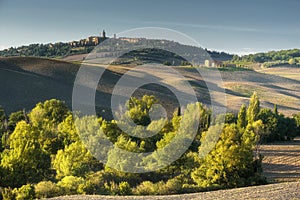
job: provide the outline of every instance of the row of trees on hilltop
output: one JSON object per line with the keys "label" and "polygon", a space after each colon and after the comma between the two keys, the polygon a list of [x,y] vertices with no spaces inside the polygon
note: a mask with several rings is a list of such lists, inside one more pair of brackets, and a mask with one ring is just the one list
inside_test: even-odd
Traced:
{"label": "row of trees on hilltop", "polygon": [[[126,60],[122,62],[132,62],[137,61],[143,62],[148,60],[161,61],[161,60],[169,62],[175,60],[175,65],[181,65],[180,61],[187,61],[179,56],[182,56],[190,61],[196,58],[195,57],[204,59],[209,55],[216,60],[231,60],[232,55],[222,52],[210,51],[202,49],[203,48],[188,45],[184,45],[177,42],[165,40],[151,39],[139,38],[137,42],[133,43],[120,39],[111,39],[106,41],[97,46],[93,44],[83,44],[79,46],[72,46],[71,43],[65,43],[61,42],[52,44],[53,43],[45,44],[32,44],[25,46],[13,47],[0,51],[0,56],[26,56],[49,57],[51,58],[56,57],[62,57],[79,54],[86,54],[91,52],[104,53],[100,56],[106,57],[119,55],[123,52],[128,53],[120,57]],[[164,49],[171,52],[161,51]],[[138,51],[134,51],[133,49],[139,49]],[[180,55],[174,55],[175,52]]]}
{"label": "row of trees on hilltop", "polygon": [[[248,107],[242,106],[238,116],[229,113],[225,117],[225,125],[220,121],[220,117],[211,116],[211,111],[200,103],[192,104],[187,107],[185,113],[175,112],[171,120],[161,119],[150,120],[149,113],[151,109],[158,101],[152,96],[145,96],[141,99],[131,98],[127,105],[128,110],[118,122],[114,120],[108,121],[101,118],[86,117],[75,120],[65,104],[58,100],[50,100],[38,104],[29,114],[22,111],[13,113],[7,118],[2,108],[0,112],[1,128],[1,144],[0,181],[3,199],[24,199],[43,198],[69,194],[101,194],[124,195],[169,194],[202,191],[210,189],[238,187],[266,183],[261,174],[262,170],[261,165],[262,158],[255,150],[257,145],[261,140],[266,141],[292,139],[299,129],[300,115],[293,118],[287,118],[277,113],[277,109],[273,111],[260,109],[258,96],[254,94],[251,99]],[[153,163],[165,162],[156,156],[143,158],[141,163],[129,162],[131,158],[120,160],[122,153],[118,148],[132,152],[150,152],[162,149],[171,142],[181,130],[189,130],[190,117],[188,113],[199,116],[200,124],[199,129],[188,150],[176,161],[160,170],[144,173],[127,173],[108,167],[114,166],[124,170],[143,165],[151,169]],[[87,150],[85,146],[85,135],[79,135],[75,126],[76,120],[82,120],[81,124],[89,124],[102,130],[106,137],[118,147],[108,150],[107,166],[94,158],[92,146]],[[159,130],[157,134],[150,137],[139,138],[131,136],[121,130],[118,125],[126,126],[129,117],[138,125],[149,126],[145,129],[133,128],[132,133],[152,133]],[[87,136],[97,144],[102,136],[96,131]],[[220,131],[220,138],[214,143],[214,136]],[[166,158],[177,150],[166,151]],[[288,120],[290,126],[285,127]],[[213,145],[211,152],[209,145]],[[207,156],[200,156],[208,152]],[[184,142],[190,139],[183,138]],[[179,127],[184,125],[184,129]],[[185,133],[180,136],[185,137]]]}
{"label": "row of trees on hilltop", "polygon": [[270,62],[274,62],[279,61],[291,64],[294,64],[299,63],[300,59],[300,50],[298,49],[292,49],[290,50],[272,51],[265,53],[260,53],[245,55],[240,57],[236,55],[234,57],[233,55],[232,61],[255,62],[261,63]]}
{"label": "row of trees on hilltop", "polygon": [[25,56],[46,57],[51,57],[49,58],[58,57],[62,57],[77,54],[83,54],[90,53],[93,49],[93,47],[88,46],[80,48],[74,48],[68,43],[57,43],[53,44],[31,44],[27,46],[15,47],[13,47],[0,51],[0,56]]}

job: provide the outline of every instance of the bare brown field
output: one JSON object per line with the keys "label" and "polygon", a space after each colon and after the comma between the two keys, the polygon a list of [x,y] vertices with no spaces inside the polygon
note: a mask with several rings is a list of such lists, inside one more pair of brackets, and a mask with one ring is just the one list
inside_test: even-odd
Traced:
{"label": "bare brown field", "polygon": [[248,200],[254,200],[252,199],[261,200],[300,200],[300,192],[299,190],[300,186],[300,182],[289,182],[285,183],[281,183],[250,187],[233,189],[213,191],[209,192],[196,193],[188,194],[175,195],[157,196],[115,196],[93,195],[83,195],[63,196],[50,199],[55,200],[60,200],[58,199],[67,200],[122,200],[120,199],[129,200],[190,200],[194,199],[212,200],[241,200],[239,199]]}
{"label": "bare brown field", "polygon": [[296,138],[295,141],[279,143],[275,144],[266,145],[262,145],[260,148],[261,154],[264,155],[263,164],[264,174],[269,182],[295,181],[300,181],[300,138]]}

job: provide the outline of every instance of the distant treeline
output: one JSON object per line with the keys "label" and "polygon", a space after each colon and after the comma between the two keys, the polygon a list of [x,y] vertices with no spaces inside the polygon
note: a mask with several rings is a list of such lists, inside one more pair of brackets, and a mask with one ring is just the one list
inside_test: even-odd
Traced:
{"label": "distant treeline", "polygon": [[[44,57],[57,58],[80,54],[86,54],[91,52],[95,49],[97,53],[105,52],[106,56],[116,52],[125,51],[135,46],[147,47],[147,49],[156,49],[161,52],[160,48],[163,47],[167,49],[176,50],[176,52],[180,52],[181,56],[190,57],[195,56],[207,56],[205,55],[200,55],[207,52],[214,60],[228,60],[232,59],[232,55],[222,52],[210,51],[206,49],[205,51],[201,48],[196,47],[187,45],[183,45],[173,41],[148,39],[140,38],[137,42],[133,43],[119,39],[110,39],[108,43],[102,42],[100,47],[96,48],[94,44],[85,45],[77,46],[73,46],[72,43],[62,43],[62,42],[51,44],[53,43],[45,44],[32,44],[27,46],[13,47],[0,51],[0,56],[29,56]],[[139,51],[142,53],[139,57],[135,58],[135,62],[140,57],[146,58],[145,61],[152,59],[153,54],[147,54],[147,50],[143,51],[145,52]],[[165,57],[164,62],[168,62],[169,64],[173,64],[173,57],[170,57],[170,53],[160,55],[160,57]],[[178,63],[178,55],[174,57],[175,63],[174,64],[181,64],[181,61],[186,61],[183,59]]]}
{"label": "distant treeline", "polygon": [[74,48],[68,43],[56,43],[54,44],[31,44],[27,46],[15,47],[17,48],[11,47],[11,48],[0,51],[0,56],[25,56],[46,57],[53,58],[58,57],[63,57],[76,54],[84,54],[88,53],[92,51],[93,47],[89,46],[78,48]]}
{"label": "distant treeline", "polygon": [[298,49],[292,49],[290,50],[270,51],[271,52],[264,53],[260,53],[245,55],[240,57],[236,55],[234,57],[233,55],[232,61],[255,62],[260,63],[271,62],[282,61],[280,62],[286,61],[284,62],[292,64],[297,63],[299,63],[300,59],[300,50]]}

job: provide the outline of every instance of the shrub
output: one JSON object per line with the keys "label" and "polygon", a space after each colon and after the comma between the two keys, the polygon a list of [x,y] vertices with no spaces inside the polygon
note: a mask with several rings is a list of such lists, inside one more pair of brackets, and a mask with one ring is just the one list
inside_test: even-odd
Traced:
{"label": "shrub", "polygon": [[35,185],[35,189],[36,197],[39,198],[48,198],[58,196],[61,194],[60,188],[54,183],[50,181],[42,181]]}
{"label": "shrub", "polygon": [[107,180],[105,176],[104,177],[105,173],[104,171],[98,171],[98,172],[91,174],[87,177],[85,183],[80,185],[78,189],[78,192],[84,194],[109,194],[109,192],[104,186],[104,184]]}
{"label": "shrub", "polygon": [[84,183],[84,179],[80,177],[71,176],[67,176],[62,179],[62,180],[57,183],[58,186],[61,187],[64,193],[65,194],[69,195],[72,194],[76,194],[79,187],[79,185]]}
{"label": "shrub", "polygon": [[128,195],[132,193],[130,185],[128,182],[121,182],[118,184],[112,181],[108,183],[105,183],[104,185],[107,191],[112,195]]}
{"label": "shrub", "polygon": [[122,195],[126,195],[131,194],[132,191],[131,190],[130,184],[127,182],[123,182],[119,183],[119,194]]}
{"label": "shrub", "polygon": [[155,195],[162,194],[162,192],[161,191],[164,185],[164,183],[165,182],[161,181],[157,183],[153,183],[150,181],[144,181],[133,190],[133,193],[139,195]]}
{"label": "shrub", "polygon": [[15,188],[13,191],[14,194],[15,192],[15,199],[18,200],[27,200],[34,199],[35,195],[35,193],[34,188],[32,184],[27,184],[17,189]]}
{"label": "shrub", "polygon": [[12,190],[9,186],[9,188],[4,188],[2,191],[2,196],[3,200],[10,200],[15,199],[15,195],[13,191],[13,188]]}
{"label": "shrub", "polygon": [[178,177],[174,177],[176,178],[170,179],[168,180],[165,185],[164,190],[164,194],[177,194],[182,192],[182,180]]}
{"label": "shrub", "polygon": [[183,188],[182,190],[183,185],[183,181],[181,176],[180,176],[170,179],[166,182],[162,181],[155,183],[153,183],[149,181],[145,181],[143,182],[135,188],[133,190],[133,194],[140,195],[163,195],[178,194],[183,192]]}

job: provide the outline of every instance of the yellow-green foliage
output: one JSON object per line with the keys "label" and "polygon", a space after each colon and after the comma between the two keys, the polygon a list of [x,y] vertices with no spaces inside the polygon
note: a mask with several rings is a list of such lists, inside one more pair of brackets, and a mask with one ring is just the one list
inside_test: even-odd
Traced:
{"label": "yellow-green foliage", "polygon": [[152,181],[144,181],[133,190],[133,194],[140,195],[160,195],[165,194],[163,195],[172,194],[181,193],[183,184],[181,178],[177,177],[176,177],[172,179],[170,179],[166,182],[162,181],[155,183],[150,182]]}
{"label": "yellow-green foliage", "polygon": [[113,195],[128,195],[132,193],[131,187],[128,182],[123,181],[118,184],[113,181],[110,181],[108,184],[107,181],[104,185],[104,186],[109,193]]}
{"label": "yellow-green foliage", "polygon": [[93,161],[93,158],[89,151],[85,148],[81,142],[77,142],[73,143],[68,146],[66,146],[64,150],[59,150],[56,155],[53,161],[53,166],[55,170],[56,168],[57,178],[61,178],[65,176],[71,175],[78,176],[82,176],[86,173],[90,171],[90,166]]}
{"label": "yellow-green foliage", "polygon": [[16,200],[25,200],[34,199],[35,193],[33,185],[29,184],[25,184],[27,185],[23,185],[21,188],[17,189],[16,194]]}
{"label": "yellow-green foliage", "polygon": [[67,176],[62,179],[62,180],[57,183],[57,187],[58,185],[64,192],[64,194],[76,194],[79,187],[79,185],[83,184],[84,183],[84,179],[80,177],[72,176]]}
{"label": "yellow-green foliage", "polygon": [[193,180],[200,186],[205,187],[219,186],[232,187],[247,185],[247,179],[254,175],[253,162],[254,164],[253,149],[257,139],[254,126],[255,127],[259,126],[257,124],[253,125],[248,125],[247,129],[244,134],[239,132],[239,130],[236,125],[232,124],[230,125],[225,125],[225,126],[215,147],[203,160],[199,168],[195,169],[192,175]]}
{"label": "yellow-green foliage", "polygon": [[2,155],[1,162],[0,166],[6,170],[6,177],[4,177],[5,184],[9,184],[11,186],[21,186],[27,182],[34,182],[39,181],[43,178],[43,174],[49,170],[50,164],[50,157],[41,148],[39,141],[39,132],[35,128],[28,124],[24,121],[20,121],[17,125],[14,131],[11,135],[9,139],[9,145],[10,149],[5,149]]}
{"label": "yellow-green foliage", "polygon": [[[289,132],[300,124],[297,115],[293,120],[272,112],[260,111],[258,98],[255,93],[251,99],[248,109],[243,105],[237,119],[234,114],[219,116],[216,125],[210,127],[211,111],[200,103],[191,104],[187,105],[183,114],[179,111],[174,113],[173,119],[156,119],[151,121],[149,115],[153,105],[158,101],[152,96],[145,96],[141,99],[133,98],[127,103],[128,111],[117,121],[107,121],[95,116],[87,116],[73,120],[73,117],[62,101],[52,100],[40,103],[29,113],[29,119],[20,112],[13,117],[11,132],[6,132],[4,149],[1,153],[0,174],[1,187],[14,187],[18,189],[11,189],[7,188],[3,190],[3,198],[8,199],[45,198],[68,194],[104,194],[123,195],[134,194],[141,195],[172,194],[212,187],[234,187],[262,183],[258,168],[261,162],[252,150],[266,129],[283,130],[287,137]],[[157,165],[165,167],[156,171],[141,174],[122,172],[130,171],[135,167],[140,170],[143,166],[147,170],[156,169]],[[131,136],[117,126],[123,126],[135,134],[156,134],[150,137],[140,138]],[[105,136],[115,145],[111,148],[105,145],[102,152],[97,151]],[[106,159],[106,165],[94,159],[91,153]],[[140,126],[131,127],[128,120],[130,118]],[[154,152],[146,156],[134,156],[141,152]],[[21,186],[28,183],[33,184],[36,194],[32,193],[32,185]],[[264,116],[271,116],[270,120],[263,120]],[[226,124],[223,128],[222,120],[225,116]],[[289,125],[284,128],[279,126],[278,123]],[[84,130],[79,137],[77,130]],[[91,152],[87,150],[83,144],[87,144]],[[171,164],[172,158],[180,157]],[[134,152],[128,156],[125,151]],[[112,169],[112,166],[120,170]]]}
{"label": "yellow-green foliage", "polygon": [[49,198],[53,197],[58,196],[62,193],[59,187],[54,183],[50,181],[42,181],[35,185],[35,189],[36,197],[39,198]]}

